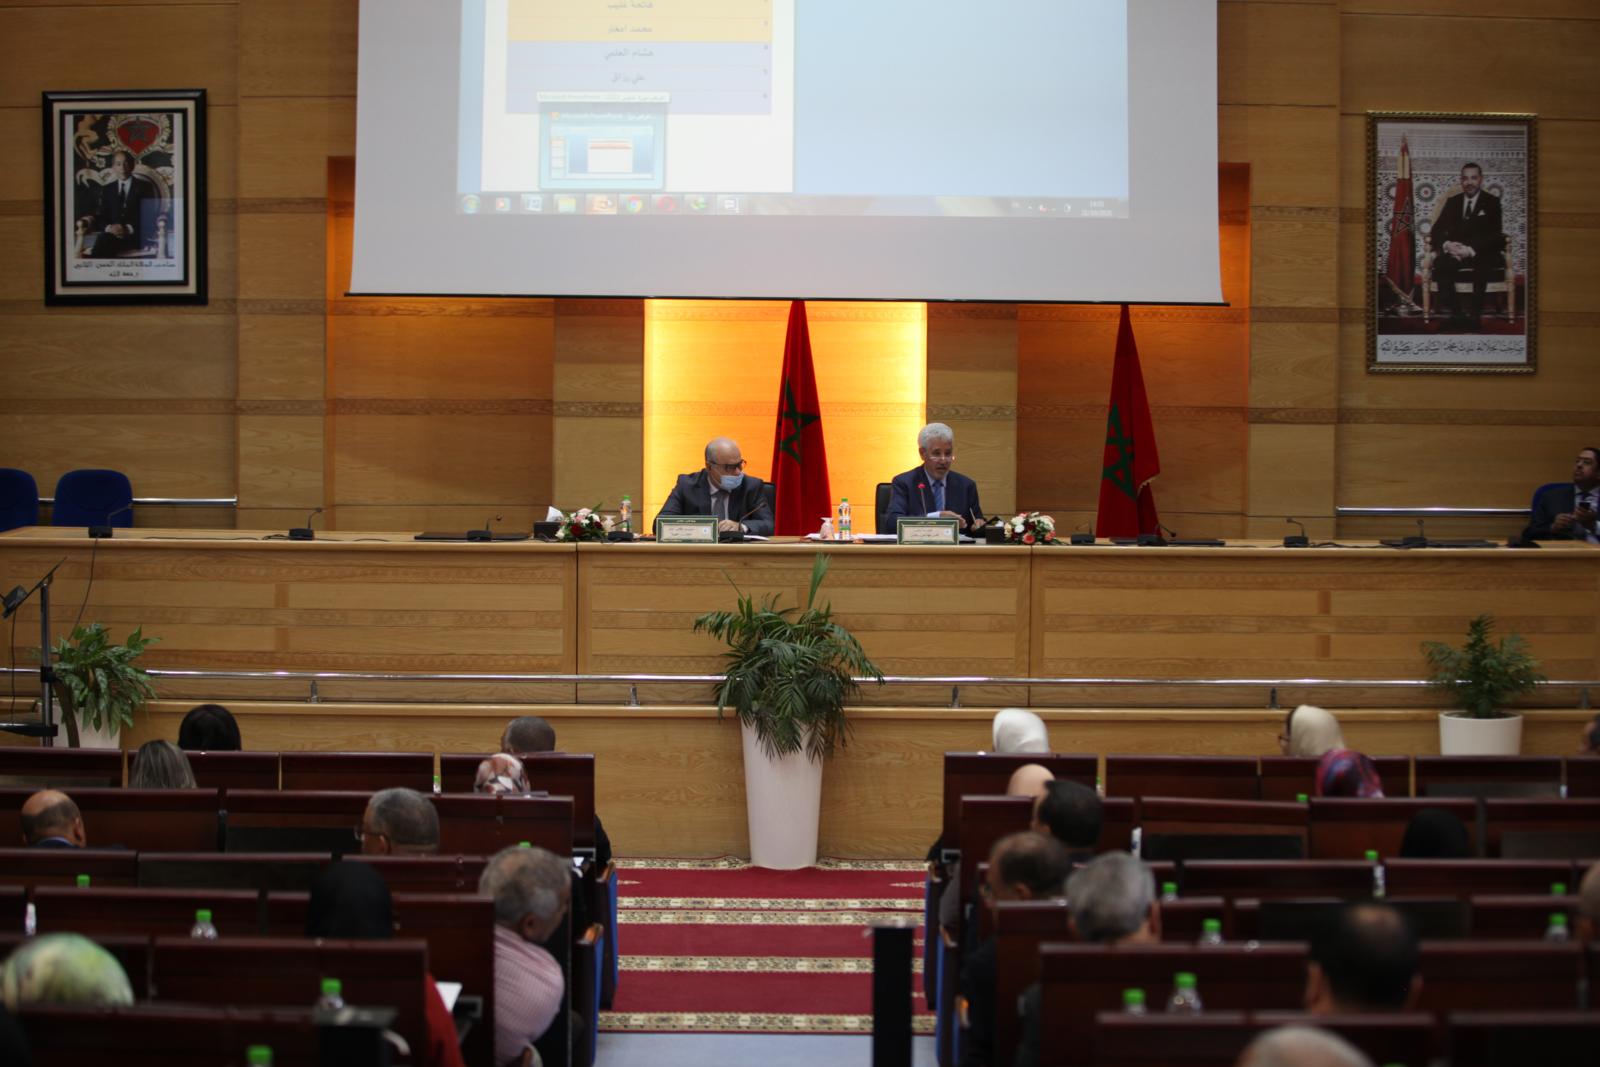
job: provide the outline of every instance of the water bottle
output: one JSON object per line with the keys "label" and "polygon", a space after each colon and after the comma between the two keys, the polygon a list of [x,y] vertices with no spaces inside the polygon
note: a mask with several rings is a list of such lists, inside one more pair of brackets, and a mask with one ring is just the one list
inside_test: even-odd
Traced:
{"label": "water bottle", "polygon": [[195,914],[195,921],[190,932],[191,939],[202,940],[217,940],[218,932],[212,921],[212,912],[208,909],[198,909]]}
{"label": "water bottle", "polygon": [[91,883],[91,877],[87,874],[78,874],[75,879],[76,887],[82,889],[89,888]]}
{"label": "water bottle", "polygon": [[1174,990],[1168,1002],[1167,1009],[1168,1013],[1185,1014],[1199,1014],[1203,1011],[1202,1003],[1197,991],[1197,979],[1193,972],[1178,972],[1174,977]]}
{"label": "water bottle", "polygon": [[33,902],[28,902],[25,907],[23,922],[23,931],[25,936],[32,937],[37,934],[37,916],[36,907]]}
{"label": "water bottle", "polygon": [[246,1054],[248,1067],[272,1067],[273,1059],[273,1053],[270,1046],[262,1045],[252,1045],[247,1047]]}
{"label": "water bottle", "polygon": [[848,498],[841,498],[838,510],[838,533],[841,540],[848,541],[852,540],[851,509]]}
{"label": "water bottle", "polygon": [[1369,849],[1365,853],[1365,858],[1367,862],[1373,865],[1373,874],[1372,895],[1373,899],[1383,899],[1386,895],[1386,886],[1385,871],[1379,860],[1378,851]]}
{"label": "water bottle", "polygon": [[1131,1015],[1143,1015],[1147,1014],[1145,990],[1137,988],[1128,988],[1123,991],[1123,1004],[1125,1013]]}
{"label": "water bottle", "polygon": [[1202,932],[1197,944],[1203,946],[1223,945],[1223,940],[1221,919],[1207,918],[1202,921]]}
{"label": "water bottle", "polygon": [[1296,793],[1296,802],[1302,804],[1307,804],[1309,801],[1309,796],[1305,793]]}
{"label": "water bottle", "polygon": [[1566,883],[1560,882],[1556,882],[1551,884],[1550,893],[1551,896],[1563,896],[1567,895],[1567,887]]}
{"label": "water bottle", "polygon": [[624,495],[621,499],[619,510],[618,527],[621,531],[631,532],[631,499],[628,495]]}
{"label": "water bottle", "polygon": [[442,793],[442,776],[436,773],[433,777],[432,791],[434,795],[438,795]]}
{"label": "water bottle", "polygon": [[1177,883],[1168,881],[1161,884],[1161,894],[1160,899],[1162,903],[1176,901],[1180,898],[1178,896]]}
{"label": "water bottle", "polygon": [[1548,942],[1569,942],[1570,936],[1566,914],[1557,912],[1549,915],[1549,923],[1542,939]]}
{"label": "water bottle", "polygon": [[336,1011],[344,1008],[345,1003],[342,997],[342,986],[339,978],[325,978],[321,979],[321,994],[314,1005],[317,1010],[330,1011]]}

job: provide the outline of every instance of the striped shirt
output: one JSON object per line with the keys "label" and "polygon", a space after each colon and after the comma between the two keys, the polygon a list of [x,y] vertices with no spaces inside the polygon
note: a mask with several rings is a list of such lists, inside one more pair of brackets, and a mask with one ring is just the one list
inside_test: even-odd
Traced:
{"label": "striped shirt", "polygon": [[525,1047],[543,1035],[563,1007],[565,990],[560,966],[554,957],[541,946],[526,941],[515,931],[497,924],[495,928],[495,1064],[504,1065],[518,1058]]}

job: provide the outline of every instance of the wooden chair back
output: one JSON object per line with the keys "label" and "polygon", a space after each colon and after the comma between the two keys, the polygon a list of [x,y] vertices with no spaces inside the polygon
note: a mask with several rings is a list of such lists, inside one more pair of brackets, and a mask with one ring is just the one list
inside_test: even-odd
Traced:
{"label": "wooden chair back", "polygon": [[[1315,775],[1319,760],[1314,757],[1266,756],[1260,758],[1261,800],[1294,801],[1302,794],[1309,798],[1315,795]],[[1387,797],[1405,798],[1411,795],[1411,758],[1407,756],[1370,756]]]}
{"label": "wooden chair back", "polygon": [[1496,786],[1522,787],[1524,793],[1537,790],[1542,795],[1559,798],[1563,775],[1563,759],[1558,756],[1417,756],[1414,762],[1416,781],[1415,795],[1419,798],[1443,796],[1494,796],[1508,791],[1497,791]]}
{"label": "wooden chair back", "polygon": [[1259,771],[1256,757],[1108,755],[1106,759],[1105,790],[1107,796],[1156,797],[1181,797],[1236,800],[1256,800],[1260,798]]}
{"label": "wooden chair back", "polygon": [[1577,943],[1548,943],[1540,941],[1502,942],[1423,942],[1418,969],[1422,982],[1420,1009],[1429,1011],[1556,1010],[1579,1007],[1580,982],[1584,974],[1583,949]]}
{"label": "wooden chair back", "polygon": [[120,787],[124,781],[124,756],[121,749],[0,746],[0,786],[72,789],[76,787]]}
{"label": "wooden chair back", "polygon": [[75,886],[78,874],[89,874],[92,887],[132,886],[138,883],[138,854],[128,850],[98,848],[76,849],[30,848],[0,848],[0,884],[25,887],[42,885]]}
{"label": "wooden chair back", "polygon": [[1486,799],[1484,805],[1488,854],[1521,861],[1540,859],[1575,859],[1600,854],[1600,798],[1576,799]]}
{"label": "wooden chair back", "polygon": [[138,855],[138,885],[146,887],[272,890],[307,890],[320,870],[333,860],[328,853],[170,853],[148,852]]}
{"label": "wooden chair back", "polygon": [[204,788],[237,789],[262,789],[275,790],[279,788],[279,753],[264,751],[187,751],[186,754],[198,785]]}
{"label": "wooden chair back", "polygon": [[1183,896],[1220,896],[1228,898],[1314,898],[1363,899],[1370,896],[1373,888],[1373,867],[1364,861],[1191,861],[1183,864],[1180,881]]}
{"label": "wooden chair back", "polygon": [[1452,1012],[1447,1016],[1448,1062],[1454,1067],[1499,1067],[1506,1064],[1554,1064],[1571,1061],[1575,1051],[1600,1049],[1600,1013],[1572,1011],[1537,1010],[1533,1011]]}
{"label": "wooden chair back", "polygon": [[1577,888],[1572,864],[1567,861],[1510,862],[1501,860],[1448,860],[1395,858],[1384,861],[1387,894],[1391,896],[1432,896],[1485,894],[1531,894],[1548,893],[1552,884],[1561,883]]}
{"label": "wooden chair back", "polygon": [[156,936],[187,937],[200,909],[211,910],[213,924],[226,936],[257,936],[261,931],[261,905],[258,891],[235,889],[203,889],[101,888],[92,886],[84,889],[60,887],[40,887],[33,890],[39,932],[73,931],[95,939],[107,935]]}
{"label": "wooden chair back", "polygon": [[427,794],[433,793],[434,755],[430,752],[321,752],[287,751],[280,754],[281,787],[286,790],[318,790],[374,792],[391,787],[405,787]]}
{"label": "wooden chair back", "polygon": [[1406,828],[1415,814],[1426,808],[1442,808],[1456,814],[1465,825],[1476,848],[1476,802],[1472,800],[1435,798],[1315,798],[1310,801],[1311,856],[1317,860],[1361,859],[1367,850],[1376,850],[1382,858],[1399,855]]}
{"label": "wooden chair back", "polygon": [[[217,851],[220,797],[217,789],[169,790],[141,790],[105,787],[74,788],[69,794],[81,812],[88,844],[95,847],[121,847],[134,850]],[[11,826],[16,826],[22,805],[35,790],[14,787],[0,789],[0,821],[9,817]]]}
{"label": "wooden chair back", "polygon": [[1092,788],[1096,785],[1098,762],[1097,756],[1054,753],[1028,753],[946,752],[944,756],[942,833],[946,847],[956,847],[961,797],[969,795],[1004,796],[1011,775],[1021,766],[1036,763],[1050,769],[1057,779],[1071,780]]}
{"label": "wooden chair back", "polygon": [[[522,755],[521,759],[532,789],[554,796],[570,796],[573,802],[574,847],[581,850],[594,848],[595,786],[595,756],[590,753],[548,752]],[[472,792],[477,766],[488,754],[440,754],[441,791],[446,794]]]}
{"label": "wooden chair back", "polygon": [[255,1010],[152,1003],[139,1003],[115,1008],[54,1005],[28,1005],[16,1012],[16,1019],[26,1035],[37,1063],[65,1067],[102,1067],[109,1062],[130,1067],[211,1067],[226,1063],[243,1063],[246,1048],[264,1044],[272,1049],[274,1067],[320,1067],[319,1032],[308,1010]]}

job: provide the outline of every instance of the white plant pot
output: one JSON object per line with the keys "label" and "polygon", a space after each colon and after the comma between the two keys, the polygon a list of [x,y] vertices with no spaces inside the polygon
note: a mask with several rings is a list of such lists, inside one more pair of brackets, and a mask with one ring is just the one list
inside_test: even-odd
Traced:
{"label": "white plant pot", "polygon": [[[79,747],[85,749],[120,749],[120,729],[94,729],[80,719],[78,721]],[[58,744],[65,745],[65,730],[63,726]]]}
{"label": "white plant pot", "polygon": [[751,861],[754,866],[787,871],[816,865],[823,765],[800,752],[774,760],[763,752],[754,730],[741,723]]}
{"label": "white plant pot", "polygon": [[1458,712],[1442,712],[1439,718],[1441,754],[1447,756],[1495,756],[1520,754],[1523,719],[1522,715],[1511,715],[1499,718],[1485,719],[1472,718]]}

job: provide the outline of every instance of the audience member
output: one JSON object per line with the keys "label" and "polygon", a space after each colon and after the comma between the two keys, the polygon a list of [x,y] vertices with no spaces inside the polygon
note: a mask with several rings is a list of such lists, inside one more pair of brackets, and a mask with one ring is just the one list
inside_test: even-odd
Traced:
{"label": "audience member", "polygon": [[1305,1000],[1306,1011],[1318,1015],[1412,1010],[1420,996],[1421,980],[1417,972],[1419,951],[1417,938],[1407,918],[1392,907],[1376,903],[1356,903],[1340,908],[1333,921],[1314,934],[1311,944]]}
{"label": "audience member", "polygon": [[242,749],[242,738],[237,722],[227,707],[216,704],[202,704],[190,710],[180,724],[177,746],[185,751],[238,751]]}
{"label": "audience member", "polygon": [[196,789],[196,781],[187,757],[182,750],[165,740],[153,740],[142,745],[135,754],[130,768],[128,784],[129,788],[146,789]]}
{"label": "audience member", "polygon": [[1600,715],[1596,715],[1591,721],[1584,726],[1580,738],[1580,746],[1578,750],[1579,755],[1600,755]]}
{"label": "audience member", "polygon": [[1577,924],[1577,932],[1580,940],[1587,944],[1600,940],[1600,863],[1595,863],[1586,872],[1580,884],[1579,914]]}
{"label": "audience member", "polygon": [[[1154,876],[1146,865],[1126,852],[1111,852],[1099,856],[1070,875],[1066,885],[1070,922],[1079,941],[1119,945],[1160,941],[1160,917]],[[1019,1041],[1013,1067],[1037,1067],[1040,1061],[1042,997],[1037,982],[1024,991],[1019,1004]]]}
{"label": "audience member", "polygon": [[24,844],[30,847],[51,848],[84,848],[87,842],[84,825],[79,808],[66,793],[55,790],[42,790],[29,796],[20,810],[21,830]]}
{"label": "audience member", "polygon": [[55,1004],[111,1007],[130,1005],[135,1001],[129,979],[118,960],[96,943],[78,934],[57,933],[41,935],[25,941],[0,966],[0,998],[10,1012],[25,1004]]}
{"label": "audience member", "polygon": [[429,855],[437,852],[439,845],[439,821],[436,809],[428,799],[416,791],[404,788],[390,788],[376,793],[367,804],[357,835],[364,854],[404,854]]}
{"label": "audience member", "polygon": [[1016,708],[1006,708],[995,714],[992,725],[993,751],[998,754],[1026,753],[1035,754],[1051,752],[1046,725],[1041,718],[1033,712]]}
{"label": "audience member", "polygon": [[1072,781],[1056,779],[1048,782],[1035,804],[1031,830],[1048,834],[1069,848],[1071,864],[1076,867],[1089,863],[1094,857],[1094,850],[1101,836],[1103,824],[1103,801],[1093,789]]}
{"label": "audience member", "polygon": [[[516,756],[522,756],[556,751],[556,736],[553,726],[545,719],[535,716],[524,716],[512,720],[504,729],[499,746],[499,752]],[[597,813],[594,820],[595,862],[597,869],[603,871],[612,861],[612,845]]]}
{"label": "audience member", "polygon": [[1466,826],[1453,812],[1439,808],[1424,808],[1417,812],[1408,824],[1402,841],[1400,857],[1410,859],[1461,859],[1472,858],[1474,854]]}
{"label": "audience member", "polygon": [[[391,895],[382,875],[364,863],[335,863],[324,869],[312,883],[307,910],[305,933],[308,938],[328,938],[362,940],[384,940],[392,938],[395,928]],[[424,1062],[440,1067],[464,1067],[456,1027],[431,974],[427,976],[425,997],[428,1056]]]}
{"label": "audience member", "polygon": [[1251,1042],[1237,1062],[1237,1067],[1373,1067],[1372,1061],[1362,1052],[1337,1035],[1311,1027],[1301,1026],[1285,1026],[1266,1032]]}
{"label": "audience member", "polygon": [[493,898],[495,913],[495,1064],[507,1064],[517,1060],[546,1032],[563,1006],[565,989],[559,962],[541,945],[559,928],[569,905],[570,882],[565,861],[551,853],[539,848],[507,848],[491,858],[480,880],[479,893]]}
{"label": "audience member", "polygon": [[[992,901],[1045,899],[1061,896],[1071,865],[1066,846],[1048,835],[1027,831],[1002,837],[991,849],[983,892]],[[996,988],[998,976],[997,941],[992,935],[966,956],[961,968],[960,989],[967,1002],[968,1027],[961,1040],[961,1067],[983,1067],[993,1064],[996,1021]]]}
{"label": "audience member", "polygon": [[500,753],[483,760],[479,765],[474,780],[474,792],[484,794],[527,794],[532,791],[521,758],[507,753]]}
{"label": "audience member", "polygon": [[1313,790],[1314,796],[1383,797],[1384,792],[1374,764],[1369,758],[1346,747],[1337,720],[1327,710],[1311,705],[1301,705],[1290,712],[1278,739],[1283,755],[1318,758]]}

